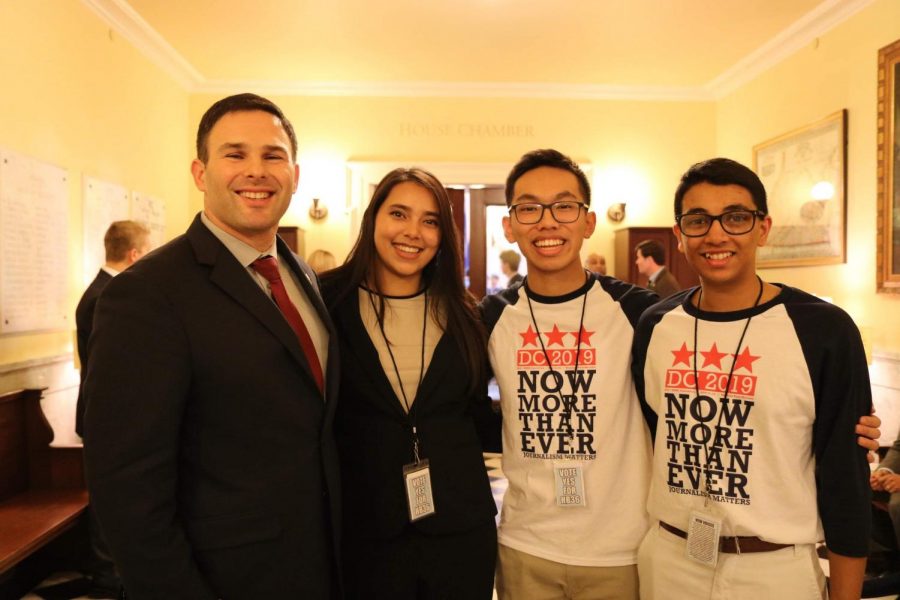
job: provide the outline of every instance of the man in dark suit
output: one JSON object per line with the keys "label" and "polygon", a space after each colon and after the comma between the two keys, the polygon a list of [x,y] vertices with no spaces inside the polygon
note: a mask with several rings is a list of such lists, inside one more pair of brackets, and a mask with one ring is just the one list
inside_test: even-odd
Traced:
{"label": "man in dark suit", "polygon": [[[105,262],[92,282],[85,291],[76,308],[76,331],[78,356],[81,364],[81,384],[76,406],[75,428],[78,435],[83,437],[84,396],[83,387],[88,359],[88,342],[92,329],[95,308],[100,295],[112,278],[132,265],[150,250],[149,230],[139,223],[127,220],[112,222],[104,236]],[[89,523],[91,552],[86,561],[85,570],[92,583],[91,596],[116,596],[121,586],[106,543],[97,526],[96,520],[92,512]]]}
{"label": "man in dark suit", "polygon": [[216,102],[201,119],[192,174],[205,206],[186,232],[110,282],[97,306],[86,386],[85,446],[88,482],[98,517],[130,599],[186,599],[332,598],[339,595],[337,553],[339,502],[337,457],[332,432],[337,376],[336,340],[312,271],[292,254],[275,232],[297,186],[296,139],[292,126],[277,106],[260,96],[240,94]]}
{"label": "man in dark suit", "polygon": [[648,289],[655,291],[662,300],[678,292],[681,288],[677,280],[665,266],[665,251],[661,243],[656,240],[648,239],[636,245],[635,249],[636,257],[635,263],[640,273],[648,277]]}
{"label": "man in dark suit", "polygon": [[[113,222],[104,235],[105,262],[94,279],[85,291],[76,307],[76,332],[78,356],[81,364],[81,381],[83,385],[88,357],[88,341],[93,325],[94,311],[100,294],[112,278],[132,265],[136,261],[150,250],[149,230],[141,224],[134,221],[124,220]],[[76,431],[79,436],[83,436],[83,420],[84,410],[83,395],[79,392],[76,410]]]}

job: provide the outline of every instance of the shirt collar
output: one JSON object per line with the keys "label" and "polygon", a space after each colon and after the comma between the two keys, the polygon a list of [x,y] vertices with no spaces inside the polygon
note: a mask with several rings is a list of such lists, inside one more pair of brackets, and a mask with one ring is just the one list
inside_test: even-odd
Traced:
{"label": "shirt collar", "polygon": [[258,258],[262,256],[271,255],[277,259],[277,244],[275,240],[267,250],[260,252],[245,242],[228,233],[211,221],[203,211],[201,214],[201,221],[226,248],[232,253],[242,266],[249,268],[252,263]]}

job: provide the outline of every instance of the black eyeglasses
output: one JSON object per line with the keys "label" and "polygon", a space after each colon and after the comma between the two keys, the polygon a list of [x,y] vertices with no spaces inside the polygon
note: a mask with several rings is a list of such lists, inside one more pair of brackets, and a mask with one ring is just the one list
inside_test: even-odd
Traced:
{"label": "black eyeglasses", "polygon": [[766,217],[765,213],[761,211],[741,210],[732,210],[715,216],[703,213],[689,213],[676,216],[676,222],[681,232],[687,237],[700,237],[708,233],[714,221],[718,221],[725,232],[732,235],[742,235],[750,232],[755,225],[756,219]]}
{"label": "black eyeglasses", "polygon": [[582,208],[587,208],[584,203],[566,200],[564,201],[557,201],[550,204],[534,203],[523,203],[512,206],[509,210],[511,214],[514,214],[517,221],[522,224],[534,224],[540,222],[544,215],[544,211],[549,208],[552,216],[559,223],[570,223],[574,222],[579,218]]}

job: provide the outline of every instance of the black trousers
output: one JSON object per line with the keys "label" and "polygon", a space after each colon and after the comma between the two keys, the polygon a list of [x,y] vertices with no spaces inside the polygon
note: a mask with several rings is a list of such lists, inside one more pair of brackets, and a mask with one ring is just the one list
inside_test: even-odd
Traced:
{"label": "black trousers", "polygon": [[465,532],[440,535],[423,534],[410,524],[399,537],[386,540],[372,540],[354,539],[352,535],[345,537],[343,547],[345,588],[347,599],[388,600],[491,600],[497,551],[496,527],[492,517],[489,522]]}

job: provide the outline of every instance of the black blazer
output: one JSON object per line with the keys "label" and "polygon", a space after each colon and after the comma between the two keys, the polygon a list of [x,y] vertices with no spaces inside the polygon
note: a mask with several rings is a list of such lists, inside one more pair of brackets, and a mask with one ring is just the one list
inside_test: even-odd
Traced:
{"label": "black blazer", "polygon": [[[335,299],[342,285],[330,279],[323,284],[323,293],[335,324],[342,359],[340,391],[335,428],[341,462],[342,487],[344,491],[344,544],[351,544],[354,538],[389,538],[400,534],[409,522],[402,467],[414,461],[410,421],[383,370],[376,350],[361,320],[357,292],[351,292],[338,304]],[[456,344],[448,333],[439,340],[412,407],[415,414],[422,458],[429,459],[436,514],[415,522],[415,528],[428,533],[461,532],[489,522],[496,513],[482,454],[482,438],[489,438],[496,428],[499,433],[499,417],[492,413],[489,398],[485,395],[472,396],[466,392],[465,366]]]}
{"label": "black blazer", "polygon": [[325,398],[319,391],[297,339],[277,307],[197,217],[186,234],[145,257],[109,283],[97,306],[86,384],[85,457],[91,500],[130,599],[188,599],[333,598],[338,546],[339,485],[338,462],[332,432],[338,378],[336,336],[314,284],[315,276],[278,240],[279,253],[291,267],[330,332]]}
{"label": "black blazer", "polygon": [[[76,327],[77,351],[81,365],[80,376],[80,383],[82,387],[87,370],[88,354],[88,342],[93,326],[93,318],[96,305],[101,293],[108,283],[112,280],[113,276],[101,269],[83,294],[76,308]],[[83,391],[80,386],[76,407],[75,431],[79,436],[83,436],[83,424],[84,406]]]}

